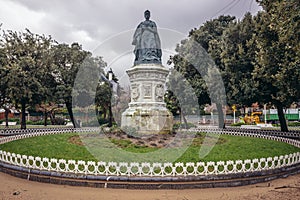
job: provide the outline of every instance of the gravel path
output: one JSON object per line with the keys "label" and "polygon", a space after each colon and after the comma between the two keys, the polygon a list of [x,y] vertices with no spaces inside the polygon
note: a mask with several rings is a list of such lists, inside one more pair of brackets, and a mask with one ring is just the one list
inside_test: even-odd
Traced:
{"label": "gravel path", "polygon": [[300,199],[300,174],[288,177],[289,178],[279,179],[269,182],[246,186],[241,187],[227,188],[196,189],[192,190],[134,190],[112,189],[104,189],[68,186],[48,184],[29,181],[11,176],[0,172],[0,200],[14,200],[18,199],[25,200],[54,200],[58,199],[71,200],[84,199],[123,200],[187,200],[210,199],[240,199],[247,200],[258,199],[287,200]]}

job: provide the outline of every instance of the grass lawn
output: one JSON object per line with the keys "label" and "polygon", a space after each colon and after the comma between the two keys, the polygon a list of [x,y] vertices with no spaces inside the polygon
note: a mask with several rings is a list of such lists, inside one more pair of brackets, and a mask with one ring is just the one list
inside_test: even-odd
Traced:
{"label": "grass lawn", "polygon": [[[206,138],[204,133],[198,133],[196,138],[193,139],[192,143],[184,147],[170,146],[164,148],[154,147],[147,147],[143,145],[138,145],[127,139],[107,139],[103,134],[93,133],[84,133],[79,136],[75,133],[68,133],[68,134],[44,136],[36,137],[15,141],[0,145],[0,149],[11,152],[28,155],[69,160],[84,160],[126,162],[187,162],[231,160],[241,160],[265,157],[271,157],[288,154],[300,151],[299,148],[284,143],[268,140],[253,138],[224,135],[217,136],[213,134],[209,134]],[[207,149],[211,150],[206,156],[205,152]],[[207,143],[202,142],[208,138]]]}

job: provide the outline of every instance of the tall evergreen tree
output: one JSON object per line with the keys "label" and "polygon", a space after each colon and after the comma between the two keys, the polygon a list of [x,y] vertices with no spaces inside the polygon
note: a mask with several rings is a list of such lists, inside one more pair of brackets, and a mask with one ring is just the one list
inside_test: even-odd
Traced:
{"label": "tall evergreen tree", "polygon": [[300,44],[300,2],[295,0],[283,0],[267,1],[263,0],[258,2],[263,6],[264,11],[259,13],[256,17],[256,34],[253,39],[258,47],[255,62],[255,67],[253,72],[253,76],[259,97],[266,102],[271,102],[277,107],[279,119],[282,131],[288,131],[287,125],[284,116],[284,108],[289,106],[293,102],[299,100],[299,90],[300,86],[299,82],[300,78],[299,58]]}
{"label": "tall evergreen tree", "polygon": [[252,74],[254,67],[253,63],[255,58],[256,47],[252,40],[254,34],[255,28],[255,23],[251,14],[247,12],[242,20],[232,24],[224,31],[223,38],[220,43],[222,51],[220,57],[221,57],[221,61],[224,66],[223,79],[226,84],[226,88],[227,102],[232,105],[235,104],[239,104],[249,106],[254,102],[259,101],[259,97],[256,92],[252,78]]}

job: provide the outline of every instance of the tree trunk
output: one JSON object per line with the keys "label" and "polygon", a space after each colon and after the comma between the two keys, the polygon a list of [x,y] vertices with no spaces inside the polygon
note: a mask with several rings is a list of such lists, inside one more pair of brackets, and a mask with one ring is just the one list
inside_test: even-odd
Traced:
{"label": "tree trunk", "polygon": [[186,118],[184,114],[182,114],[182,117],[185,125],[185,129],[189,128],[188,127],[188,123]]}
{"label": "tree trunk", "polygon": [[52,125],[56,125],[57,121],[56,123],[55,116],[55,108],[54,108],[50,110],[49,115],[51,122]]}
{"label": "tree trunk", "polygon": [[53,125],[55,125],[55,117],[51,111],[49,115],[51,123]]}
{"label": "tree trunk", "polygon": [[180,108],[180,122],[181,124],[183,119],[184,127],[186,130],[188,127],[188,123],[186,118],[185,115],[184,111]]}
{"label": "tree trunk", "polygon": [[222,105],[217,103],[216,105],[218,113],[218,125],[220,129],[225,129],[225,125],[224,116],[223,109]]}
{"label": "tree trunk", "polygon": [[4,110],[5,108],[5,127],[8,128],[8,116],[10,111],[11,110],[5,107]]}
{"label": "tree trunk", "polygon": [[103,112],[103,118],[106,119],[107,119],[107,110],[104,106],[102,110]]}
{"label": "tree trunk", "polygon": [[98,118],[99,112],[98,107],[96,107],[95,110],[96,115]]}
{"label": "tree trunk", "polygon": [[24,100],[22,101],[21,102],[21,129],[26,129],[26,104]]}
{"label": "tree trunk", "polygon": [[112,113],[112,107],[110,102],[109,104],[109,122],[108,127],[112,127],[113,118]]}
{"label": "tree trunk", "polygon": [[47,126],[47,121],[48,115],[46,110],[45,108],[44,115],[44,126]]}
{"label": "tree trunk", "polygon": [[68,112],[69,115],[74,128],[75,128],[79,127],[78,123],[75,121],[72,109],[72,104],[70,102],[66,102],[66,105]]}
{"label": "tree trunk", "polygon": [[286,121],[283,110],[283,105],[281,103],[277,103],[276,106],[278,111],[278,115],[280,123],[281,131],[284,132],[288,132],[288,129]]}

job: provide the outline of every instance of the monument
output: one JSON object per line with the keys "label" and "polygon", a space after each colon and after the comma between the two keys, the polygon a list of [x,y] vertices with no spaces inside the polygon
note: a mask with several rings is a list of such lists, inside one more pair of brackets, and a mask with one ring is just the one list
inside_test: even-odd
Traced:
{"label": "monument", "polygon": [[121,126],[123,128],[130,127],[136,129],[138,134],[147,134],[168,133],[172,130],[173,122],[173,117],[170,111],[166,108],[166,104],[164,102],[164,95],[166,79],[170,71],[161,64],[161,59],[162,53],[160,40],[155,22],[150,20],[150,11],[146,10],[144,13],[145,20],[139,24],[135,31],[132,44],[135,46],[134,51],[135,56],[134,65],[126,71],[130,79],[131,95],[131,101],[129,104],[129,108],[122,113]]}

